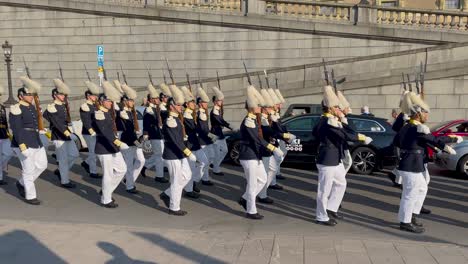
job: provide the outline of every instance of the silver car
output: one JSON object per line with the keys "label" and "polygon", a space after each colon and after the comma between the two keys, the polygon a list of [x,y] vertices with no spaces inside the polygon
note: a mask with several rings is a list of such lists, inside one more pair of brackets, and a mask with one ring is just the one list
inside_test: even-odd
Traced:
{"label": "silver car", "polygon": [[458,153],[455,155],[450,155],[444,152],[440,152],[436,154],[435,160],[435,164],[440,167],[448,170],[455,171],[464,176],[468,179],[468,141],[466,140],[461,143],[453,146],[454,150]]}

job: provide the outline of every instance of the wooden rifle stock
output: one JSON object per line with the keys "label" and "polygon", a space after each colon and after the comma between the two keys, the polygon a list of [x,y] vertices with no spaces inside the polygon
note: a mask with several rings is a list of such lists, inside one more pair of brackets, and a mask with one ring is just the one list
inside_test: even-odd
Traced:
{"label": "wooden rifle stock", "polygon": [[140,130],[137,117],[137,113],[135,107],[132,107],[133,121],[135,132],[138,132]]}
{"label": "wooden rifle stock", "polygon": [[44,130],[43,118],[40,105],[39,97],[38,95],[34,95],[34,99],[35,105],[37,116],[38,126],[38,130]]}

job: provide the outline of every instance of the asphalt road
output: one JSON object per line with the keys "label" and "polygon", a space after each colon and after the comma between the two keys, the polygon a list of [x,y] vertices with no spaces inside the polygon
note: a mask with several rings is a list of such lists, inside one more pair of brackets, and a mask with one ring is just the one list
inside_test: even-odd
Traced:
{"label": "asphalt road", "polygon": [[202,195],[198,200],[183,198],[181,208],[189,212],[187,216],[181,217],[169,216],[159,195],[169,185],[157,183],[153,180],[154,172],[149,173],[151,177],[138,179],[137,187],[141,194],[133,195],[126,193],[123,184],[119,186],[114,196],[119,205],[118,209],[106,209],[99,205],[100,180],[90,179],[79,165],[80,159],[72,169],[71,179],[78,185],[76,189],[64,189],[60,187],[57,178],[53,173],[56,168],[53,159],[49,157],[49,169],[36,181],[39,198],[44,203],[39,206],[32,206],[21,201],[13,184],[20,173],[18,161],[14,157],[10,163],[6,178],[9,184],[0,188],[0,220],[17,220],[87,224],[99,224],[137,227],[178,229],[191,231],[224,232],[247,232],[252,235],[266,233],[283,235],[326,236],[332,238],[338,238],[421,241],[439,243],[450,243],[468,247],[468,180],[460,179],[448,172],[431,167],[432,178],[425,206],[433,211],[432,215],[423,216],[422,220],[426,228],[426,234],[418,235],[403,232],[398,229],[397,215],[400,194],[400,190],[393,187],[382,172],[367,176],[348,174],[348,188],[344,199],[342,212],[346,218],[333,228],[318,225],[314,222],[317,173],[314,167],[290,165],[282,170],[287,179],[279,182],[285,187],[285,191],[269,191],[271,197],[275,200],[275,204],[266,206],[258,204],[259,212],[266,217],[261,221],[245,220],[243,210],[236,202],[243,191],[245,181],[242,176],[242,168],[228,164],[224,165],[225,176],[213,176],[214,186],[201,186]]}

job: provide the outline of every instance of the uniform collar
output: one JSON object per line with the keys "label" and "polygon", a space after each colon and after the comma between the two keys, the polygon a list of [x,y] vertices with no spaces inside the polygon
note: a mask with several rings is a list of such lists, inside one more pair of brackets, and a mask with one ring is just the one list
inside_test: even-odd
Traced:
{"label": "uniform collar", "polygon": [[172,111],[168,114],[173,117],[178,117],[179,115],[179,113],[173,112]]}
{"label": "uniform collar", "polygon": [[156,108],[156,105],[152,103],[149,103],[149,107]]}
{"label": "uniform collar", "polygon": [[58,105],[63,105],[64,103],[62,101],[58,100],[54,100],[54,103]]}
{"label": "uniform collar", "polygon": [[248,115],[247,115],[249,118],[256,119],[257,116],[256,115],[252,113],[248,113]]}
{"label": "uniform collar", "polygon": [[205,109],[200,107],[199,110],[201,112],[205,113],[206,112]]}
{"label": "uniform collar", "polygon": [[100,110],[104,112],[108,112],[109,110],[102,106],[100,106],[99,109]]}
{"label": "uniform collar", "polygon": [[133,110],[125,106],[123,109],[126,111],[131,111]]}
{"label": "uniform collar", "polygon": [[335,116],[330,113],[326,112],[327,113],[324,113],[321,115],[328,118],[333,117]]}
{"label": "uniform collar", "polygon": [[94,104],[94,102],[90,100],[86,100],[86,103],[92,105]]}
{"label": "uniform collar", "polygon": [[422,124],[421,122],[413,119],[410,119],[409,123],[413,125],[417,125],[415,126]]}
{"label": "uniform collar", "polygon": [[264,119],[268,119],[268,116],[270,115],[263,113],[262,112],[262,116]]}
{"label": "uniform collar", "polygon": [[194,113],[193,112],[193,110],[189,108],[186,108],[185,111],[186,112],[190,114]]}
{"label": "uniform collar", "polygon": [[168,105],[164,102],[161,102],[162,107],[163,106],[164,106]]}
{"label": "uniform collar", "polygon": [[28,102],[21,100],[20,99],[19,104],[20,104],[24,106],[29,106],[30,104]]}
{"label": "uniform collar", "polygon": [[220,107],[216,105],[215,104],[214,109],[219,110],[222,108]]}

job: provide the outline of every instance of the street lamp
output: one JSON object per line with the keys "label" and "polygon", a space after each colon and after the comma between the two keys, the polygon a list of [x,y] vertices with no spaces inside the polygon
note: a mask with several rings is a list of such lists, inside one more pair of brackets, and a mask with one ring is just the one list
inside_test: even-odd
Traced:
{"label": "street lamp", "polygon": [[7,107],[16,103],[16,101],[13,96],[12,88],[11,69],[11,64],[12,60],[11,59],[13,46],[8,43],[10,42],[6,41],[5,42],[2,46],[3,52],[4,52],[5,60],[7,68],[8,85],[8,89],[9,95],[8,93],[8,98],[4,103]]}

